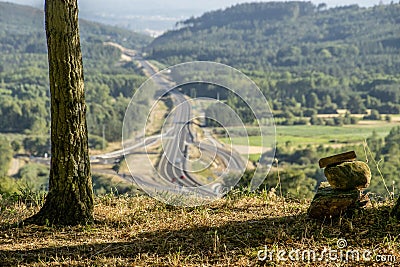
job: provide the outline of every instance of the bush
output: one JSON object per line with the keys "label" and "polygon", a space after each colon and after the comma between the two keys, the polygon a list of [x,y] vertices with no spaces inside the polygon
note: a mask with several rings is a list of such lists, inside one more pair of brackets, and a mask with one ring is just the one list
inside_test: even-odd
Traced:
{"label": "bush", "polygon": [[353,125],[358,123],[359,121],[359,119],[355,117],[351,117],[350,119],[350,123],[353,124]]}
{"label": "bush", "polygon": [[9,143],[5,140],[0,140],[0,176],[6,176],[9,169],[10,164],[12,157],[12,149]]}
{"label": "bush", "polygon": [[334,124],[337,126],[343,126],[344,122],[344,118],[340,116],[339,117],[335,117],[334,120]]}
{"label": "bush", "polygon": [[137,192],[136,188],[133,184],[126,181],[122,181],[119,179],[115,179],[115,178],[102,175],[95,174],[92,176],[93,182],[93,189],[95,194],[98,195],[102,195],[107,194],[112,192],[116,192],[119,194],[137,194]]}
{"label": "bush", "polygon": [[94,135],[89,135],[89,147],[90,149],[94,149],[99,150],[106,149],[108,145],[107,141],[105,140],[101,137]]}
{"label": "bush", "polygon": [[378,110],[371,110],[371,113],[368,115],[363,117],[363,119],[368,120],[381,120],[381,116]]}
{"label": "bush", "polygon": [[325,124],[324,120],[316,115],[315,115],[311,117],[310,121],[311,125],[325,125]]}
{"label": "bush", "polygon": [[50,154],[50,142],[49,137],[28,137],[23,140],[23,146],[25,150],[35,156],[43,156],[47,153],[48,154]]}
{"label": "bush", "polygon": [[299,119],[294,122],[294,125],[307,125],[309,122],[309,120],[304,118],[300,119]]}
{"label": "bush", "polygon": [[0,180],[0,194],[11,195],[19,192],[18,187],[18,185],[15,179],[8,177],[1,177]]}
{"label": "bush", "polygon": [[303,115],[306,117],[312,117],[317,115],[318,113],[319,112],[315,109],[306,109],[303,111]]}
{"label": "bush", "polygon": [[18,180],[19,187],[24,188],[29,188],[30,191],[35,192],[40,192],[47,191],[48,186],[49,174],[49,168],[43,165],[34,163],[29,163],[21,168],[18,172],[17,176]]}

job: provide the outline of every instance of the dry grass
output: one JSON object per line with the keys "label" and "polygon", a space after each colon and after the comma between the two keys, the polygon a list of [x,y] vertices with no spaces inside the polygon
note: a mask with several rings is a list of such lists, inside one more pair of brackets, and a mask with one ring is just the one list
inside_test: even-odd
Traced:
{"label": "dry grass", "polygon": [[[258,195],[252,195],[233,192],[227,197],[207,206],[195,208],[181,208],[169,206],[147,197],[106,196],[96,199],[95,213],[96,223],[92,225],[72,227],[52,227],[25,226],[20,228],[12,227],[13,223],[20,221],[35,212],[38,208],[28,208],[22,203],[12,204],[3,199],[1,203],[0,222],[2,229],[0,233],[0,266],[255,266],[264,264],[270,266],[364,266],[359,262],[340,263],[320,262],[261,262],[257,260],[257,252],[267,246],[272,249],[316,249],[321,251],[327,247],[335,249],[338,238],[346,238],[349,248],[362,250],[369,249],[379,254],[392,254],[400,260],[398,237],[400,233],[400,223],[388,217],[391,203],[382,204],[361,212],[353,218],[344,218],[334,221],[328,220],[324,222],[314,221],[307,218],[306,211],[309,203],[286,199],[284,205],[281,199],[265,192]],[[375,263],[366,263],[365,266],[391,266]]]}
{"label": "dry grass", "polygon": [[148,121],[146,125],[146,130],[145,132],[146,136],[150,136],[155,135],[161,133],[161,131],[164,126],[165,120],[170,112],[168,108],[163,101],[158,101],[148,118]]}

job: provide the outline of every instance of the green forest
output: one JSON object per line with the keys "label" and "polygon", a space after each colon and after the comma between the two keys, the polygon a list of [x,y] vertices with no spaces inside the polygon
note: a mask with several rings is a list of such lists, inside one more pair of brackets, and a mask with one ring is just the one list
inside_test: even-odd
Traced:
{"label": "green forest", "polygon": [[[43,154],[46,143],[42,138],[47,138],[49,129],[49,103],[48,70],[46,41],[44,29],[44,17],[43,12],[32,8],[6,3],[0,3],[0,37],[2,41],[0,45],[0,129],[1,133],[25,134],[37,141],[36,143],[31,140],[20,140],[22,145],[28,145],[25,149],[35,154]],[[102,128],[106,128],[105,137],[107,141],[119,141],[121,137],[120,129],[127,104],[134,91],[145,79],[140,70],[133,62],[120,62],[121,53],[117,48],[104,45],[103,42],[116,42],[132,49],[139,49],[148,43],[152,38],[142,35],[116,28],[80,20],[82,52],[84,58],[86,98],[88,106],[88,125],[93,148],[100,145],[96,137],[102,136]]]}
{"label": "green forest", "polygon": [[372,109],[379,113],[390,114],[400,114],[399,70],[400,66],[400,41],[398,33],[400,32],[400,4],[381,5],[368,8],[362,8],[355,5],[327,9],[323,3],[317,6],[309,2],[269,2],[241,4],[222,10],[209,12],[200,17],[187,19],[176,24],[178,29],[167,32],[145,48],[149,58],[158,60],[168,65],[195,60],[217,61],[238,68],[253,79],[273,105],[275,110],[282,111],[282,106],[286,106],[288,113],[300,113],[313,114],[314,110],[321,114],[334,113],[336,109],[347,109],[352,113],[365,113],[366,109]]}
{"label": "green forest", "polygon": [[[199,17],[194,17],[178,22],[175,30],[168,31],[146,47],[147,57],[169,65],[190,61],[215,61],[235,67],[250,77],[259,87],[269,101],[277,125],[285,126],[318,125],[333,127],[358,124],[361,119],[391,122],[393,116],[400,114],[400,76],[398,70],[400,66],[400,4],[396,3],[365,8],[354,5],[328,9],[326,4],[315,5],[310,2],[291,1],[239,4],[223,10],[211,11]],[[392,194],[399,181],[395,174],[400,168],[398,157],[398,143],[392,141],[398,139],[398,127],[383,136],[376,133],[372,127],[366,135],[367,147],[349,140],[335,146],[330,144],[298,145],[293,142],[278,143],[276,157],[281,163],[281,180],[284,193],[299,197],[312,197],[316,185],[325,178],[322,171],[315,164],[321,157],[354,149],[360,157],[369,159],[374,177],[370,191],[384,197]],[[223,99],[248,125],[258,125],[245,103],[226,90],[208,85],[194,84],[182,87],[181,91],[190,96],[196,88],[196,95]],[[264,184],[267,190],[277,185],[277,171],[270,173]],[[244,186],[252,176],[251,171],[242,180]],[[215,111],[212,104],[205,112],[211,116]],[[336,114],[339,109],[345,110],[340,115],[323,117],[328,114]],[[213,120],[208,120],[209,126],[217,126]]]}
{"label": "green forest", "polygon": [[[45,0],[46,24],[43,10],[0,1],[0,266],[397,266],[400,258],[400,2],[364,7],[353,5],[330,8],[324,3],[279,0],[240,4],[177,22],[174,28],[156,38],[80,19],[77,32],[79,6],[85,15],[85,7],[105,18],[115,18],[111,10],[103,9],[106,4],[120,5],[124,10],[118,16],[136,19],[135,8],[146,19],[168,20],[176,10],[174,4],[180,8],[210,5],[212,1],[133,1]],[[221,64],[184,64],[167,69],[139,88],[158,69],[189,61],[210,61],[228,64],[248,76],[244,78],[233,69],[220,70]],[[164,93],[165,86],[176,86],[173,93]],[[84,78],[82,72],[78,39],[82,49]],[[328,179],[331,187],[319,186]],[[49,39],[49,62],[45,31]],[[269,104],[257,90],[257,85]]]}
{"label": "green forest", "polygon": [[[50,106],[47,53],[43,11],[38,10],[30,7],[0,2],[0,84],[0,177],[1,181],[0,192],[15,192],[27,189],[34,191],[40,191],[45,189],[48,182],[48,166],[30,163],[22,167],[13,178],[6,178],[11,159],[16,154],[25,153],[31,156],[38,156],[42,157],[46,154],[50,155]],[[90,134],[89,139],[89,146],[93,149],[103,149],[107,142],[121,141],[121,133],[122,123],[126,108],[135,90],[147,79],[133,61],[121,61],[121,51],[112,46],[105,46],[103,42],[114,42],[130,48],[139,50],[151,41],[150,37],[114,27],[107,26],[87,21],[80,20],[81,43],[85,72],[85,86],[86,92],[88,129]],[[100,184],[99,189],[106,187],[110,189],[103,177],[94,176],[94,184]],[[14,177],[18,180],[18,184],[14,184]],[[103,139],[104,130],[105,143]]]}
{"label": "green forest", "polygon": [[[146,59],[158,61],[166,66],[193,60],[207,60],[219,62],[238,68],[254,81],[269,101],[277,125],[288,126],[308,125],[338,127],[357,124],[361,119],[389,122],[400,113],[400,38],[400,4],[396,3],[365,8],[354,5],[327,9],[325,4],[315,5],[309,2],[269,2],[259,3],[239,4],[223,10],[213,11],[178,22],[175,30],[171,30],[156,39],[126,30],[81,20],[80,25],[82,49],[84,60],[87,109],[90,149],[104,149],[108,142],[120,141],[123,116],[133,93],[147,78],[133,61],[121,61],[121,52],[113,46],[106,46],[103,42],[115,42],[133,50],[141,51]],[[12,156],[22,152],[35,156],[42,156],[49,152],[49,104],[48,67],[43,12],[33,8],[0,2],[0,140],[0,177],[5,177]],[[316,184],[323,179],[323,173],[312,165],[321,157],[347,150],[347,146],[332,148],[315,145],[300,146],[287,142],[279,143],[276,156],[284,165],[283,180],[288,182],[283,191],[301,197],[311,195]],[[379,163],[383,173],[390,183],[399,179],[393,176],[400,168],[398,157],[398,128],[384,135],[370,132],[367,142],[372,153],[369,157]],[[193,85],[182,86],[181,91],[191,96],[195,87],[197,96],[219,97],[235,110],[250,128],[257,123],[245,103],[223,88],[216,88],[210,85]],[[16,176],[29,183],[35,176],[42,185],[46,179],[47,167],[34,164],[21,170]],[[386,194],[382,181],[376,179],[370,190]],[[275,172],[264,186],[270,188],[276,185]],[[347,111],[334,117],[320,117],[325,114],[336,114],[338,109]],[[357,147],[359,156],[364,154],[362,147]],[[205,113],[216,112],[211,105]],[[308,183],[307,189],[299,186]],[[379,168],[373,174],[379,176]],[[212,127],[212,121],[206,121]]]}

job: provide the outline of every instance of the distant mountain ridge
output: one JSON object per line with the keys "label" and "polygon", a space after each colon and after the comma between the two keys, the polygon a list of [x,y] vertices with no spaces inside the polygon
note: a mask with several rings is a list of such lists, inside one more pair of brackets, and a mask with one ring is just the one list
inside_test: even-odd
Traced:
{"label": "distant mountain ridge", "polygon": [[[32,7],[5,2],[0,2],[0,36],[2,39],[0,46],[0,51],[4,51],[7,44],[8,35],[12,35],[14,39],[17,38],[31,38],[32,35],[39,34],[41,39],[42,45],[46,45],[41,38],[45,36],[44,29],[44,15],[43,11]],[[147,44],[152,38],[148,36],[130,31],[85,20],[80,19],[80,30],[83,41],[87,41],[87,38],[92,38],[93,41],[94,36],[101,37],[100,39],[116,41],[120,43],[124,43],[132,48],[139,48]]]}
{"label": "distant mountain ridge", "polygon": [[309,2],[292,1],[294,2],[276,2],[241,4],[222,10],[208,12],[200,17],[188,19],[179,23],[180,29],[167,32],[153,41],[147,48],[150,58],[157,59],[169,64],[192,60],[206,60],[217,61],[245,69],[269,70],[287,68],[293,69],[316,68],[328,72],[330,68],[350,70],[360,66],[369,71],[378,71],[376,65],[385,68],[384,72],[394,73],[400,66],[399,52],[400,48],[400,4],[383,5],[367,8],[361,8],[356,5],[327,9],[324,4],[316,6]]}
{"label": "distant mountain ridge", "polygon": [[[44,11],[30,7],[0,2],[0,133],[16,133],[39,136],[35,142],[40,148],[31,148],[33,153],[43,154],[48,152],[48,136],[50,112],[47,49],[44,22]],[[121,138],[122,123],[127,105],[134,92],[144,81],[141,71],[134,62],[128,58],[122,59],[120,50],[114,47],[104,45],[104,42],[116,42],[129,48],[139,50],[150,42],[153,38],[130,31],[84,20],[79,20],[85,79],[85,85],[87,109],[88,129],[92,137],[91,142],[92,147],[104,143],[99,136],[103,136],[102,129],[107,129],[105,138],[109,141],[115,141]]]}
{"label": "distant mountain ridge", "polygon": [[[323,4],[315,5],[310,2],[290,1],[288,2],[268,2],[241,4],[222,10],[213,11],[196,18],[190,18],[179,23],[179,28],[168,32],[157,38],[146,48],[148,58],[157,60],[167,65],[171,65],[191,61],[214,61],[226,64],[239,69],[251,77],[271,103],[275,112],[274,116],[283,118],[282,123],[287,125],[305,122],[294,118],[310,117],[320,114],[329,114],[336,113],[338,109],[345,109],[354,114],[365,114],[367,109],[374,110],[374,114],[400,114],[400,14],[400,3],[363,8],[355,5],[333,8],[328,8]],[[317,117],[310,123],[317,124],[334,123],[319,121]]]}

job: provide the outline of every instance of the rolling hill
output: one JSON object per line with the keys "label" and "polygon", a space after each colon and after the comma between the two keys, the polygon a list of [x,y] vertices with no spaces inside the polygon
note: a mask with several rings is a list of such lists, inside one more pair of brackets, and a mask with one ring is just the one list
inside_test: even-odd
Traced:
{"label": "rolling hill", "polygon": [[146,49],[148,58],[158,60],[168,65],[195,60],[215,61],[227,64],[240,69],[252,78],[271,102],[275,110],[286,110],[283,115],[288,118],[315,112],[305,109],[315,109],[319,113],[335,113],[337,108],[348,109],[352,113],[365,113],[367,109],[375,109],[381,113],[400,114],[400,76],[398,72],[400,65],[400,4],[381,5],[365,8],[354,5],[328,9],[324,3],[316,6],[309,2],[291,1],[289,2],[266,2],[239,4],[226,9],[209,12],[199,17],[193,17],[178,23],[179,29],[167,32],[154,40]]}
{"label": "rolling hill", "polygon": [[263,70],[267,71],[276,70],[316,70],[331,73],[354,72],[354,69],[373,72],[396,73],[400,65],[400,41],[399,37],[400,4],[383,5],[367,8],[361,8],[356,5],[327,9],[325,5],[316,6],[309,2],[297,2],[273,2],[240,4],[223,10],[219,10],[206,13],[200,17],[187,19],[179,23],[180,28],[166,33],[153,41],[147,48],[150,57],[171,64],[189,60],[209,60],[222,62],[244,69]]}
{"label": "rolling hill", "polygon": [[[47,53],[43,11],[31,7],[1,2],[0,4],[0,133],[32,134],[40,137],[47,138],[49,126],[48,73]],[[115,42],[134,49],[140,49],[151,41],[150,37],[129,31],[84,20],[80,20],[80,28],[82,49],[85,72],[85,82],[88,106],[88,123],[91,134],[102,136],[102,127],[106,127],[107,131],[106,138],[109,142],[121,139],[120,127],[127,103],[133,92],[144,80],[134,63],[127,61],[121,62],[121,53],[116,47],[106,46],[102,42]],[[36,142],[46,144],[46,141]]]}

